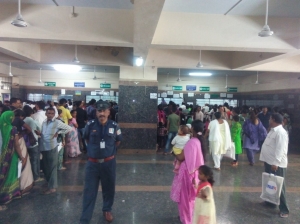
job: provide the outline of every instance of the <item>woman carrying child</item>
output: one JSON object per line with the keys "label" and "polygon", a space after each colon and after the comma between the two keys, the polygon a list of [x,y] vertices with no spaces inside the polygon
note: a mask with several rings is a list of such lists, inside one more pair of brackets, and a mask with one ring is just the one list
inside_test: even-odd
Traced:
{"label": "woman carrying child", "polygon": [[179,174],[175,174],[172,185],[171,194],[170,196],[173,201],[178,203],[179,214],[180,216],[180,221],[184,224],[192,224],[194,206],[195,198],[195,194],[192,182],[194,178],[198,184],[198,170],[199,166],[204,165],[204,157],[206,153],[206,148],[202,134],[203,130],[203,124],[200,120],[192,121],[192,137],[186,144],[183,151],[178,155],[176,157],[181,163],[178,173]]}
{"label": "woman carrying child", "polygon": [[[185,125],[181,125],[179,128],[178,133],[174,138],[171,143],[173,146],[174,144],[173,148],[172,152],[173,152],[175,156],[181,154],[183,149],[186,144],[190,139],[189,128]],[[174,165],[174,170],[172,170],[176,173],[178,173],[180,166],[181,162],[175,158]]]}

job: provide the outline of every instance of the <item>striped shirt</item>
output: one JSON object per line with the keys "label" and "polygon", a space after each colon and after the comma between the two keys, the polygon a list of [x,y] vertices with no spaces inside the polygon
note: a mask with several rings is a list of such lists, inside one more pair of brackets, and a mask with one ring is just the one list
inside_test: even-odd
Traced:
{"label": "striped shirt", "polygon": [[65,134],[71,131],[72,129],[71,127],[56,119],[54,119],[50,121],[46,120],[43,122],[42,127],[41,135],[43,144],[43,151],[48,151],[54,149],[58,145],[56,136],[55,138],[53,138],[56,133],[59,134]]}

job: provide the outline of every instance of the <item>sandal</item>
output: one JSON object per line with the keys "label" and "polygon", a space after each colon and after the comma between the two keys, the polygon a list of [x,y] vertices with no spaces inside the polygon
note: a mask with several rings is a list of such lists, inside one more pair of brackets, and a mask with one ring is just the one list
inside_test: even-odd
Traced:
{"label": "sandal", "polygon": [[43,195],[46,195],[51,194],[56,192],[56,189],[49,189],[47,190],[42,192]]}
{"label": "sandal", "polygon": [[280,217],[283,218],[287,218],[289,215],[290,214],[284,213],[280,213]]}
{"label": "sandal", "polygon": [[7,206],[3,205],[0,205],[0,212],[3,211],[7,210]]}

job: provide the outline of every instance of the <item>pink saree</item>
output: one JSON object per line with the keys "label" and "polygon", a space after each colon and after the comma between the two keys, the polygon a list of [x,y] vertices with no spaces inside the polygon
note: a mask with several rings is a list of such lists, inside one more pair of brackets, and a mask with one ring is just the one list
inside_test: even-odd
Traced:
{"label": "pink saree", "polygon": [[193,217],[193,212],[195,200],[195,191],[193,186],[192,181],[195,177],[196,185],[199,182],[198,177],[198,168],[202,165],[204,165],[204,159],[202,154],[201,145],[197,138],[191,138],[187,143],[184,148],[185,160],[181,164],[178,174],[175,174],[172,185],[171,194],[170,196],[173,201],[178,203],[178,207],[179,211],[180,219],[183,224],[191,224]]}

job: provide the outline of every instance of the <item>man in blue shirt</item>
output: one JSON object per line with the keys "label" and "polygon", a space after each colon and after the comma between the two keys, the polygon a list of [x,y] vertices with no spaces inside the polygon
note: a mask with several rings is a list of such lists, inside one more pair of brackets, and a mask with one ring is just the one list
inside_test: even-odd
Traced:
{"label": "man in blue shirt", "polygon": [[55,110],[52,108],[48,108],[46,111],[46,115],[47,119],[42,123],[41,137],[41,141],[43,145],[41,152],[43,156],[42,164],[43,162],[43,170],[45,178],[48,183],[48,189],[43,192],[43,194],[50,194],[56,192],[57,184],[57,176],[58,154],[58,145],[57,138],[58,134],[65,134],[71,131],[72,129],[71,127],[58,120],[54,119],[55,114]]}
{"label": "man in blue shirt", "polygon": [[265,106],[262,107],[262,112],[258,114],[258,116],[259,120],[260,120],[267,131],[268,131],[269,127],[269,122],[271,115],[268,111],[268,108]]}
{"label": "man in blue shirt", "polygon": [[86,165],[85,176],[85,183],[83,195],[83,209],[80,221],[81,224],[85,224],[90,223],[92,216],[97,196],[99,185],[99,181],[101,181],[103,202],[102,212],[107,222],[112,222],[113,218],[111,211],[114,200],[115,190],[116,168],[116,161],[115,156],[116,152],[116,148],[120,143],[122,139],[121,130],[116,122],[108,119],[110,112],[110,105],[104,101],[98,101],[96,104],[96,116],[97,118],[88,122],[84,132],[84,138],[87,143],[87,149],[88,161]]}

